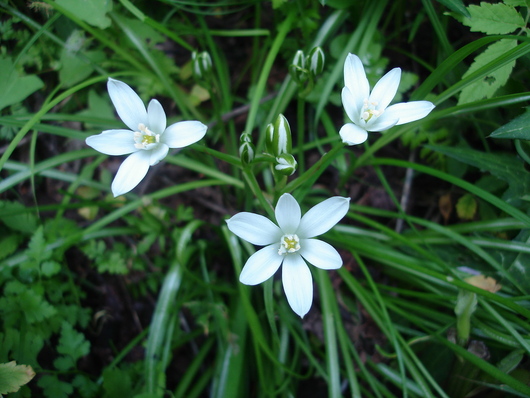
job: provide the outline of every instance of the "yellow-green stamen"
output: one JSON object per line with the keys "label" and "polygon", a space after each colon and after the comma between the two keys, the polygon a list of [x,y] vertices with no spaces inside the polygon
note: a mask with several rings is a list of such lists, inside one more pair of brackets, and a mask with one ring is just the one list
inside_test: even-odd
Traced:
{"label": "yellow-green stamen", "polygon": [[280,247],[278,251],[279,256],[280,255],[297,252],[301,247],[299,243],[300,240],[296,234],[293,234],[289,235],[283,235],[280,241]]}

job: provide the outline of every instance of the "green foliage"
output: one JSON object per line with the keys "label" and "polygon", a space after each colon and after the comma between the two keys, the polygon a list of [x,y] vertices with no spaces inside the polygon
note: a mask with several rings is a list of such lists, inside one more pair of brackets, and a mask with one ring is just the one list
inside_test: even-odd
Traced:
{"label": "green foliage", "polygon": [[90,241],[83,249],[84,252],[93,263],[100,273],[107,272],[114,274],[127,274],[129,271],[126,258],[124,255],[127,250],[125,246],[118,243],[113,246],[110,252],[107,249],[105,242],[101,241]]}
{"label": "green foliage", "polygon": [[0,111],[6,107],[20,102],[36,91],[43,87],[44,84],[40,78],[35,75],[23,75],[16,69],[16,65],[10,57],[0,56],[0,91],[2,94],[0,97]]}
{"label": "green foliage", "polygon": [[[360,2],[351,0],[240,1],[48,0],[41,2],[1,2],[0,55],[0,394],[5,394],[2,371],[25,370],[8,364],[15,361],[36,371],[35,381],[20,380],[11,390],[27,382],[14,397],[239,397],[352,396],[397,397],[530,396],[525,359],[530,352],[527,299],[530,292],[530,237],[528,159],[528,113],[520,110],[529,101],[527,25],[529,1],[519,0],[465,5],[461,0]],[[305,210],[326,196],[351,196],[350,212],[322,239],[338,249],[344,265],[337,271],[312,270],[315,283],[313,310],[303,319],[294,316],[284,296],[280,275],[252,288],[237,282],[243,265],[256,249],[228,232],[224,219],[243,210],[274,217],[273,206],[283,192],[293,192]],[[164,162],[151,168],[141,186],[121,198],[111,198],[107,190],[124,157],[103,155],[86,148],[84,137],[106,130],[127,128],[117,117],[105,86],[108,75],[129,83],[147,104],[151,97],[161,101],[170,122],[197,119],[210,126],[204,141],[170,153]],[[399,67],[404,71],[394,102],[431,100],[437,107],[427,118],[370,134],[366,145],[344,148],[337,133],[344,121],[341,95],[344,59],[349,52],[360,55],[372,87],[390,68]],[[299,163],[294,175],[275,178],[264,153],[266,126],[282,114],[289,120],[293,140],[289,150]],[[322,49],[326,61],[312,66],[321,73],[304,97],[288,72],[296,51],[309,55],[314,47]],[[503,286],[499,294],[470,285],[464,279],[478,272],[493,278]],[[192,71],[192,53],[209,54],[207,82]],[[253,152],[242,161],[239,151],[241,135]],[[470,298],[463,312],[459,297]]]}
{"label": "green foliage", "polygon": [[44,375],[37,382],[38,386],[42,388],[45,398],[66,398],[70,396],[73,392],[73,388],[71,384],[61,381],[57,376],[53,375]]}
{"label": "green foliage", "polygon": [[94,0],[88,1],[84,0],[80,1],[72,0],[57,0],[56,3],[70,13],[93,26],[103,29],[108,28],[111,24],[111,20],[107,15],[112,9],[113,2],[110,0]]}

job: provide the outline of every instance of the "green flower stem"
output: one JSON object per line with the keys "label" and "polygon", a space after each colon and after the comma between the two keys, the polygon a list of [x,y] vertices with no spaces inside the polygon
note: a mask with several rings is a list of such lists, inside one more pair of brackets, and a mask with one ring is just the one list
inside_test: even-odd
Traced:
{"label": "green flower stem", "polygon": [[298,170],[299,174],[303,174],[305,167],[305,159],[303,149],[304,142],[305,136],[305,99],[299,95],[297,102],[297,135],[298,157]]}
{"label": "green flower stem", "polygon": [[254,174],[250,168],[247,167],[243,169],[243,175],[251,190],[254,195],[258,200],[263,208],[267,213],[271,219],[275,219],[274,209],[272,205],[267,200],[261,190]]}
{"label": "green flower stem", "polygon": [[[250,106],[250,108],[244,131],[250,134],[254,128],[258,110],[272,66],[281,47],[288,33],[295,18],[295,13],[291,12],[278,28],[278,34],[275,39],[268,54],[260,74]],[[262,147],[265,136],[261,135],[257,147],[258,148]]]}
{"label": "green flower stem", "polygon": [[[309,181],[314,181],[324,172],[327,167],[341,152],[345,144],[340,143],[335,145],[330,151],[323,155],[321,159],[315,163],[315,164],[299,177],[288,184],[285,187],[281,192],[282,194],[285,193],[293,192],[293,191]],[[302,198],[298,198],[299,200]]]}

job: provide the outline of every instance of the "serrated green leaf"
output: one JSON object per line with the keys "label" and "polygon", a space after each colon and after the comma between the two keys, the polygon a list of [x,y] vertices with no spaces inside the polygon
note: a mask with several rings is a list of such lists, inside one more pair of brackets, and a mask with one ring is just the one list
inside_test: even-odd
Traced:
{"label": "serrated green leaf", "polygon": [[[481,79],[465,87],[460,94],[458,103],[459,105],[484,99],[491,98],[499,88],[505,85],[509,78],[515,64],[515,60],[499,68],[492,71]],[[463,79],[478,69],[492,61],[496,60],[508,51],[516,47],[518,43],[514,40],[501,40],[492,44],[482,53],[477,56],[468,70],[462,77]]]}
{"label": "serrated green leaf", "polygon": [[73,391],[73,387],[69,384],[61,381],[54,375],[45,375],[37,381],[37,385],[43,389],[44,395],[48,398],[67,398]]}
{"label": "serrated green leaf", "polygon": [[530,180],[527,172],[524,167],[524,163],[515,156],[498,153],[488,153],[468,148],[455,148],[444,146],[440,146],[428,145],[427,147],[435,151],[451,157],[461,162],[478,168],[482,171],[486,171],[509,184],[508,190],[504,193],[503,198],[507,203],[513,203],[518,200],[525,197],[530,191]]}
{"label": "serrated green leaf", "polygon": [[79,392],[82,398],[91,398],[95,396],[99,388],[97,384],[84,375],[80,374],[73,379],[72,384]]}
{"label": "serrated green leaf", "polygon": [[477,203],[472,194],[466,194],[460,198],[457,202],[456,207],[457,213],[459,218],[463,220],[472,220],[476,214],[477,208]]}
{"label": "serrated green leaf", "polygon": [[18,246],[22,239],[21,239],[20,235],[14,234],[10,235],[0,239],[0,260],[1,260],[14,252],[18,247]]}
{"label": "serrated green leaf", "polygon": [[21,204],[17,202],[0,201],[0,220],[11,229],[25,233],[33,233],[37,227],[37,219],[33,213],[32,213]]}
{"label": "serrated green leaf", "polygon": [[32,366],[20,365],[16,365],[16,361],[10,361],[12,362],[0,364],[0,394],[5,394],[18,391],[20,387],[28,383],[35,375],[35,373],[31,367]]}
{"label": "serrated green leaf", "polygon": [[492,138],[511,139],[515,139],[530,140],[530,110],[526,109],[528,110],[523,114],[497,129],[488,136]]}
{"label": "serrated green leaf", "polygon": [[73,365],[80,358],[88,354],[90,350],[90,342],[86,340],[85,336],[81,333],[74,330],[71,324],[67,322],[63,322],[61,332],[61,336],[57,348],[57,352],[73,359]]}
{"label": "serrated green leaf", "polygon": [[55,368],[59,370],[60,371],[66,371],[71,369],[75,367],[75,363],[73,359],[71,357],[67,356],[62,356],[57,358],[53,361]]}
{"label": "serrated green leaf", "polygon": [[27,321],[30,324],[36,323],[48,318],[56,314],[56,309],[46,301],[40,296],[31,290],[27,290],[18,296],[18,300],[21,310],[22,310]]}
{"label": "serrated green leaf", "polygon": [[41,79],[34,75],[20,76],[15,69],[15,66],[10,58],[4,58],[0,57],[0,110],[6,107],[20,102],[36,91],[45,86]]}
{"label": "serrated green leaf", "polygon": [[51,256],[52,252],[46,249],[46,241],[44,237],[44,231],[42,226],[39,226],[32,237],[28,245],[28,248],[25,253],[26,253],[28,257],[28,261],[26,261],[20,266],[24,269],[37,269],[42,261],[48,260]]}
{"label": "serrated green leaf", "polygon": [[513,32],[518,29],[525,27],[524,19],[516,9],[508,5],[501,3],[490,4],[492,3],[481,2],[479,6],[475,5],[469,5],[468,10],[471,18],[464,19],[463,23],[471,28],[469,30],[476,32],[481,32],[492,35],[497,34],[507,34]]}
{"label": "serrated green leaf", "polygon": [[17,329],[4,327],[4,333],[0,333],[0,361],[7,361],[11,358],[16,358],[20,362],[31,365],[33,367],[39,367],[37,360],[37,356],[44,344],[43,339],[41,336],[31,332],[24,333]]}
{"label": "serrated green leaf", "polygon": [[111,25],[111,20],[107,15],[108,12],[112,11],[112,0],[56,0],[56,3],[67,10],[73,13],[78,18],[86,22],[91,25],[104,29]]}

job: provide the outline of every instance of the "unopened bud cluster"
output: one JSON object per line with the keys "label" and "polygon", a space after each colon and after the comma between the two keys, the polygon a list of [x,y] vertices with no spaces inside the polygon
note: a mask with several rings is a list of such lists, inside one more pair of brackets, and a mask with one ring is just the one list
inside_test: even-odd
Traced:
{"label": "unopened bud cluster", "polygon": [[195,51],[192,53],[193,69],[193,73],[196,79],[201,80],[207,80],[211,76],[212,68],[212,61],[210,56],[208,52],[204,51],[199,53]]}
{"label": "unopened bud cluster", "polygon": [[254,160],[255,154],[255,148],[251,141],[251,137],[248,133],[243,133],[240,138],[239,154],[241,161],[244,165],[248,165]]}
{"label": "unopened bud cluster", "polygon": [[280,114],[276,119],[275,122],[268,125],[265,132],[266,136],[266,149],[269,154],[275,157],[276,164],[275,164],[274,169],[280,174],[286,176],[290,176],[296,171],[297,163],[294,157],[291,153],[292,149],[292,136],[290,126],[284,115]]}
{"label": "unopened bud cluster", "polygon": [[325,61],[325,57],[324,53],[320,47],[314,47],[306,57],[302,50],[297,51],[289,68],[289,72],[294,81],[300,86],[309,81],[312,87],[315,78],[323,72]]}

